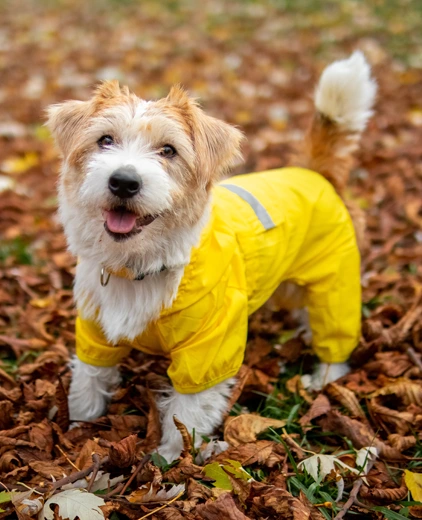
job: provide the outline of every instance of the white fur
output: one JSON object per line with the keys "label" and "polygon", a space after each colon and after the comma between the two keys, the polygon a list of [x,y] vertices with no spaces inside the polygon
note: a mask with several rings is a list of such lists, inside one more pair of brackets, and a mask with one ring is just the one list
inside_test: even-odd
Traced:
{"label": "white fur", "polygon": [[[100,274],[103,258],[99,255],[92,258],[82,257],[77,267],[74,292],[78,308],[85,318],[92,318],[98,309],[98,319],[108,340],[114,345],[123,337],[131,340],[140,335],[151,321],[157,318],[163,307],[170,307],[175,297],[184,271],[184,267],[189,261],[192,247],[198,243],[202,229],[206,220],[209,216],[208,207],[201,221],[192,228],[175,230],[165,239],[161,237],[162,250],[157,249],[155,258],[144,256],[144,263],[137,263],[128,261],[122,265],[129,265],[137,271],[148,272],[154,270],[159,271],[163,264],[168,270],[147,276],[141,281],[132,281],[112,275],[107,286],[103,287],[100,283]],[[140,253],[138,260],[143,259]]]}
{"label": "white fur", "polygon": [[361,51],[355,51],[349,59],[336,61],[327,67],[323,72],[316,90],[315,103],[317,110],[346,130],[360,132],[364,129],[368,120],[372,114],[372,107],[376,95],[377,87],[376,82],[370,77],[370,67]]}
{"label": "white fur", "polygon": [[83,362],[74,356],[71,363],[72,373],[72,379],[69,394],[69,412],[70,420],[75,421],[90,421],[95,419],[102,415],[105,411],[107,403],[112,394],[112,390],[116,388],[120,382],[120,377],[117,367],[96,367]]}
{"label": "white fur", "polygon": [[[75,285],[75,296],[80,313],[85,317],[92,317],[98,309],[98,318],[108,340],[114,345],[123,337],[131,340],[140,335],[151,321],[157,318],[162,308],[170,306],[177,293],[184,267],[189,261],[192,247],[196,245],[209,214],[208,206],[195,227],[187,222],[185,227],[166,229],[157,218],[138,235],[125,242],[115,242],[106,234],[101,209],[109,196],[107,185],[109,176],[116,168],[129,164],[135,166],[143,181],[143,188],[138,201],[141,214],[159,214],[170,207],[177,187],[151,151],[149,140],[142,140],[139,129],[140,121],[146,119],[147,105],[141,101],[134,111],[126,106],[114,107],[109,119],[105,117],[86,133],[85,140],[91,142],[108,133],[123,136],[120,143],[112,149],[94,154],[88,164],[86,177],[78,192],[68,199],[63,183],[60,188],[60,214],[71,249],[79,257]],[[370,69],[361,53],[354,53],[351,58],[331,64],[324,72],[316,92],[316,106],[319,111],[348,131],[361,131],[370,116],[377,87],[369,75]],[[181,394],[172,389],[158,401],[162,422],[162,440],[159,451],[169,462],[179,456],[182,448],[182,439],[173,422],[175,414],[190,432],[195,428],[196,446],[201,443],[201,435],[209,436],[221,421],[227,405],[233,378],[197,394]],[[75,359],[73,363],[73,377],[69,395],[71,420],[91,420],[104,413],[112,388],[119,382],[117,369],[93,367]],[[116,270],[126,266],[138,272],[159,271],[162,265],[166,265],[168,270],[146,277],[143,281],[130,281],[112,275],[106,288],[100,285],[100,270],[103,265]],[[349,371],[347,363],[329,365],[320,364],[313,376],[307,376],[309,384],[316,388],[345,374]],[[176,148],[188,157],[193,157],[188,138],[184,140],[175,126],[169,142],[177,141]],[[100,130],[100,135],[93,137]]]}
{"label": "white fur", "polygon": [[306,389],[318,391],[322,389],[325,385],[338,379],[350,372],[350,368],[348,363],[334,363],[330,364],[324,363],[319,363],[312,375],[303,375],[301,379],[303,384]]}
{"label": "white fur", "polygon": [[181,436],[174,423],[173,419],[174,415],[185,425],[189,433],[195,432],[195,446],[199,447],[202,442],[202,436],[210,436],[217,426],[221,424],[222,416],[227,410],[228,401],[235,379],[231,378],[211,388],[195,394],[181,394],[173,389],[169,389],[168,394],[158,399],[158,405],[161,417],[162,433],[161,444],[157,451],[169,462],[179,457],[183,446]]}

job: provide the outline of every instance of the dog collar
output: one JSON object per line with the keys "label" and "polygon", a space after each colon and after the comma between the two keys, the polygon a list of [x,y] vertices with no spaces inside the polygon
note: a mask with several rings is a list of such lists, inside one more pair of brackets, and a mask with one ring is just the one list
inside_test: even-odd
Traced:
{"label": "dog collar", "polygon": [[160,269],[156,271],[142,272],[136,272],[128,267],[124,267],[116,271],[110,269],[102,266],[100,273],[100,280],[101,286],[105,287],[108,283],[111,275],[133,281],[139,281],[143,280],[146,276],[159,273],[168,269],[164,264]]}

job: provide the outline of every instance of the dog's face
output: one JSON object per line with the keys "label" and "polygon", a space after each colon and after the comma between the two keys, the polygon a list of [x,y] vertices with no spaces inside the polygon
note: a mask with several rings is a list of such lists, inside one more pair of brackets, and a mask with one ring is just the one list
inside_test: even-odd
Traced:
{"label": "dog's face", "polygon": [[165,99],[153,102],[143,101],[115,82],[104,82],[90,101],[70,101],[50,107],[48,124],[63,155],[63,166],[60,187],[60,213],[73,252],[78,254],[96,245],[117,250],[145,250],[161,236],[192,226],[199,220],[206,206],[211,186],[238,157],[242,134],[230,125],[206,115],[186,93],[176,86]]}

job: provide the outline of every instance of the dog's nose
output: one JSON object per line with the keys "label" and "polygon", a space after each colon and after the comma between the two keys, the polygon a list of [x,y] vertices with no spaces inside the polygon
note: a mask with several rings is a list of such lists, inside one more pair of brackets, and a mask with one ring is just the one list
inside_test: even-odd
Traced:
{"label": "dog's nose", "polygon": [[136,195],[140,190],[142,186],[142,182],[141,178],[136,171],[135,167],[128,165],[119,168],[113,172],[109,179],[108,186],[111,192],[115,195],[121,198],[130,198]]}

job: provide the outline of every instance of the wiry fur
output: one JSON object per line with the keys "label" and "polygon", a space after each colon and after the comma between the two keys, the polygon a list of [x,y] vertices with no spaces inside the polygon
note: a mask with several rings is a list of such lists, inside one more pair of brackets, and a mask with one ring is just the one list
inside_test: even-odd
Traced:
{"label": "wiry fur", "polygon": [[[242,134],[233,127],[206,115],[182,89],[174,86],[167,98],[154,102],[144,102],[115,82],[104,82],[90,101],[69,101],[49,109],[49,123],[63,156],[63,166],[59,186],[60,213],[71,251],[79,257],[75,285],[75,295],[79,311],[85,317],[92,317],[98,311],[98,319],[109,341],[116,344],[123,337],[132,339],[141,334],[152,320],[157,318],[162,308],[170,306],[177,292],[184,268],[207,220],[211,187],[238,158]],[[318,171],[334,184],[340,195],[346,184],[358,138],[370,115],[376,87],[369,74],[369,67],[361,54],[355,53],[350,59],[331,64],[324,72],[316,92],[316,114],[307,136],[304,150],[296,164]],[[172,389],[158,401],[162,419],[163,435],[160,451],[169,461],[178,456],[181,448],[181,439],[173,423],[174,414],[191,430],[195,428],[197,436],[210,435],[224,414],[232,381],[228,380],[198,394],[183,395]],[[127,241],[115,242],[104,229],[104,212],[110,211],[117,202],[108,188],[108,179],[113,171],[127,165],[134,167],[142,179],[143,188],[137,196],[126,202],[128,210],[142,217],[153,215],[158,217]],[[73,363],[73,378],[69,396],[71,420],[91,420],[104,412],[111,390],[118,382],[117,369],[92,367],[75,359]],[[139,283],[112,275],[106,289],[99,284],[101,266],[115,272],[125,266],[135,271],[156,272]],[[321,365],[310,384],[317,386],[345,374],[346,364]],[[279,300],[297,305],[302,301],[289,284],[285,284]],[[172,161],[161,158],[159,151],[167,142],[176,147],[178,154]],[[115,146],[105,150],[98,148],[97,141],[103,135],[115,136]],[[159,272],[164,264],[168,270]],[[357,211],[355,225],[360,219]]]}
{"label": "wiry fur", "polygon": [[177,417],[186,427],[189,433],[195,432],[195,446],[199,447],[203,441],[202,436],[208,436],[221,424],[221,420],[227,409],[228,400],[231,393],[231,388],[236,381],[233,377],[205,391],[194,394],[181,394],[170,388],[167,394],[158,399],[158,407],[160,412],[162,432],[161,444],[157,451],[167,460],[173,460],[175,454],[180,454],[182,447],[182,439],[174,424],[173,416]]}
{"label": "wiry fur", "polygon": [[360,137],[372,113],[372,109],[377,89],[376,82],[370,77],[370,68],[362,53],[357,51],[349,59],[337,61],[328,66],[323,72],[315,93],[315,103],[316,111],[311,125],[305,139],[305,146],[298,160],[299,164],[318,172],[327,178],[334,186],[341,196],[347,183],[353,162],[353,152],[357,149]]}
{"label": "wiry fur", "polygon": [[69,415],[72,420],[77,420],[90,421],[99,417],[104,411],[106,405],[120,381],[120,376],[117,367],[97,367],[84,363],[74,356],[71,363],[72,375],[70,390],[71,399],[69,399]]}

